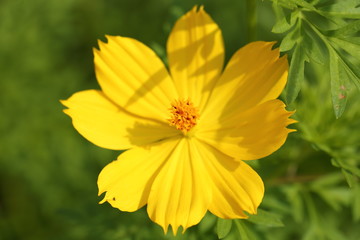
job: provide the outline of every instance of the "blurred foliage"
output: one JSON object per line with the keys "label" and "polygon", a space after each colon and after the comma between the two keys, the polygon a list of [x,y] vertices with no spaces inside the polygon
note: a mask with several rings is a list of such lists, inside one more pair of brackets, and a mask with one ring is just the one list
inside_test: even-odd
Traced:
{"label": "blurred foliage", "polygon": [[[289,0],[267,1],[257,1],[257,23],[249,31],[249,20],[254,21],[247,11],[246,1],[237,0],[211,1],[142,0],[102,1],[68,0],[61,1],[31,0],[0,0],[0,63],[1,68],[0,123],[0,239],[8,240],[71,239],[191,239],[240,239],[306,239],[360,240],[358,228],[360,221],[360,121],[359,92],[350,87],[359,77],[358,64],[358,2],[351,0],[317,0],[313,1]],[[257,215],[245,220],[217,220],[212,214],[207,214],[200,224],[174,237],[170,231],[165,236],[161,228],[148,219],[145,209],[132,213],[124,213],[112,208],[108,204],[98,205],[96,180],[98,174],[107,163],[116,158],[118,152],[101,149],[84,140],[72,127],[70,119],[63,114],[59,99],[66,99],[76,91],[98,87],[93,70],[92,48],[97,46],[97,39],[104,39],[105,34],[133,37],[149,45],[165,60],[165,40],[175,20],[195,4],[204,4],[206,9],[223,30],[227,59],[240,47],[255,36],[259,40],[280,40],[283,51],[290,51],[291,58],[292,84],[297,86],[291,98],[295,98],[300,87],[302,91],[290,107],[297,111],[294,117],[300,122],[291,127],[298,129],[298,133],[291,134],[285,145],[273,155],[261,160],[250,162],[262,177],[266,186],[265,198]],[[345,87],[343,94],[348,101],[346,110],[334,97],[343,83]],[[332,111],[332,104],[340,104],[337,116],[344,115],[336,120]],[[274,32],[285,32],[281,35],[270,32],[275,23]],[[351,17],[343,16],[346,11],[352,13]],[[301,41],[290,36],[302,36]],[[286,22],[281,23],[281,16],[285,17]]]}

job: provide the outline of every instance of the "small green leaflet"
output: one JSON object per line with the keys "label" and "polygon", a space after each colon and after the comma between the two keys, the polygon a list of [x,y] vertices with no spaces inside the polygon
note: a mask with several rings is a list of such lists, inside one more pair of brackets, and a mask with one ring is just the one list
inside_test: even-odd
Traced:
{"label": "small green leaflet", "polygon": [[257,215],[252,215],[248,214],[249,218],[247,219],[237,219],[235,220],[218,218],[217,223],[216,229],[217,233],[219,239],[222,239],[228,236],[231,230],[234,223],[242,239],[253,239],[250,237],[252,234],[247,228],[245,221],[255,224],[270,227],[283,227],[284,225],[280,219],[278,215],[269,212],[258,208]]}
{"label": "small green leaflet", "polygon": [[301,82],[303,81],[304,77],[304,72],[306,57],[304,49],[302,48],[300,44],[297,44],[294,50],[289,71],[288,82],[288,83],[286,87],[286,101],[289,103],[293,102],[296,98],[300,90],[301,86]]}
{"label": "small green leaflet", "polygon": [[216,226],[218,238],[221,239],[225,238],[229,233],[231,230],[232,224],[232,220],[230,219],[226,219],[218,218],[217,222],[217,226]]}
{"label": "small green leaflet", "polygon": [[235,221],[234,219],[235,225],[240,235],[240,239],[243,240],[251,240],[250,234],[249,231],[246,226],[243,220],[236,219]]}
{"label": "small green leaflet", "polygon": [[246,220],[250,222],[255,224],[268,226],[271,227],[283,227],[284,225],[280,219],[277,215],[261,209],[258,209],[258,211],[256,215],[248,215],[251,216],[247,219]]}
{"label": "small green leaflet", "polygon": [[346,160],[345,160],[341,158],[333,158],[332,157],[331,162],[333,166],[341,168],[347,182],[350,187],[353,187],[356,183],[356,179],[355,181],[354,176],[360,178],[360,170],[357,166],[353,166],[347,163]]}
{"label": "small green leaflet", "polygon": [[331,89],[333,106],[335,114],[337,118],[341,116],[345,109],[347,97],[346,89],[345,78],[344,70],[341,68],[342,66],[340,63],[339,57],[333,49],[329,49],[330,55],[329,63],[330,71],[330,75]]}

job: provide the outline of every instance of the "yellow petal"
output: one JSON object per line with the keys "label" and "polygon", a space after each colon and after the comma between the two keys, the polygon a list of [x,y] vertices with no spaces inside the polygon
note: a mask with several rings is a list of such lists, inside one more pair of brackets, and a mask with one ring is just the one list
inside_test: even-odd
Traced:
{"label": "yellow petal", "polygon": [[192,140],[188,138],[183,138],[168,160],[168,162],[160,172],[152,187],[148,202],[148,214],[152,220],[162,226],[166,233],[170,223],[175,235],[180,225],[183,227],[183,232],[189,227],[198,223],[204,216],[210,203],[212,193],[208,175],[204,166],[204,159],[195,151],[192,145]]}
{"label": "yellow petal", "polygon": [[179,92],[180,97],[185,99],[189,98],[198,106],[201,111],[207,100],[211,91],[223,68],[224,50],[222,35],[221,31],[218,26],[204,10],[201,6],[198,11],[196,5],[193,9],[179,19],[172,30],[167,43],[167,49],[170,71]]}
{"label": "yellow petal", "polygon": [[253,42],[243,47],[235,53],[227,65],[211,96],[212,96],[206,108],[206,113],[203,114],[203,119],[223,117],[236,113],[238,111],[244,111],[266,101],[274,99],[278,97],[282,91],[286,83],[288,72],[288,65],[286,56],[279,58],[279,49],[272,50],[273,42]]}
{"label": "yellow petal", "polygon": [[208,184],[212,184],[212,202],[208,210],[218,217],[228,219],[243,218],[247,218],[247,215],[243,212],[245,211],[251,214],[255,214],[262,200],[264,193],[264,186],[262,181],[258,174],[250,167],[245,163],[241,161],[237,162],[228,156],[222,153],[210,146],[197,141],[194,141],[196,147],[206,161],[206,168],[211,180]]}
{"label": "yellow petal", "polygon": [[284,103],[276,99],[264,103],[253,108],[243,113],[239,113],[235,116],[222,121],[219,123],[207,128],[203,126],[202,131],[199,130],[196,134],[198,138],[223,152],[228,155],[239,160],[252,160],[264,157],[271,154],[283,145],[289,132],[294,131],[286,128],[287,125],[296,122],[288,117],[294,112],[286,112]]}
{"label": "yellow petal", "polygon": [[99,42],[100,50],[94,49],[94,58],[96,74],[99,84],[106,95],[117,104],[130,112],[140,116],[165,121],[168,117],[168,109],[173,99],[177,99],[177,92],[171,79],[165,67],[161,61],[151,49],[134,39],[122,37],[107,36],[108,43]]}
{"label": "yellow petal", "polygon": [[152,184],[158,173],[179,141],[179,140],[174,139],[172,140],[166,141],[154,144],[145,148],[137,147],[127,151],[120,155],[117,160],[107,165],[101,172],[98,179],[99,195],[106,191],[106,194],[102,202],[108,201],[112,206],[121,210],[130,212],[135,211],[146,204]]}
{"label": "yellow petal", "polygon": [[64,110],[72,119],[75,129],[82,135],[91,142],[101,147],[116,150],[127,149],[134,146],[148,144],[166,138],[174,136],[180,133],[165,123],[161,123],[154,121],[140,118],[125,112],[108,99],[101,91],[95,90],[88,90],[76,93],[67,100],[61,102],[69,109]]}

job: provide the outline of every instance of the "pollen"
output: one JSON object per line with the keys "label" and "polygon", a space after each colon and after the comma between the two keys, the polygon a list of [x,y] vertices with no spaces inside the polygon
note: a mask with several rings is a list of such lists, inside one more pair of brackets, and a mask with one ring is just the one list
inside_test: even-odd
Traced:
{"label": "pollen", "polygon": [[171,108],[169,108],[171,114],[171,118],[169,119],[168,119],[170,126],[174,126],[179,130],[180,130],[184,133],[186,133],[192,129],[197,123],[198,118],[199,120],[199,115],[198,110],[189,99],[187,100],[176,100],[171,104]]}

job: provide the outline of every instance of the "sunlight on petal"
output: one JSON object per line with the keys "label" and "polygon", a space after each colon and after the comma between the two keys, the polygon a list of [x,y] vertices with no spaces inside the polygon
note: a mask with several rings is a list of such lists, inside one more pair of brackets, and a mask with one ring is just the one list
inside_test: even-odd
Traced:
{"label": "sunlight on petal", "polygon": [[154,180],[178,143],[180,139],[175,139],[171,141],[167,141],[147,146],[146,148],[138,147],[127,151],[119,156],[117,160],[112,162],[105,167],[101,172],[98,179],[99,195],[105,192],[107,192],[102,202],[108,201],[112,206],[121,210],[130,212],[135,211],[144,206],[147,202],[151,187]]}
{"label": "sunlight on petal", "polygon": [[288,118],[294,113],[285,110],[285,104],[279,100],[272,100],[255,107],[244,113],[240,112],[235,116],[233,118],[222,121],[217,124],[212,124],[207,127],[203,126],[197,133],[198,138],[234,158],[241,160],[252,160],[261,158],[269,155],[281,147],[284,143],[287,137],[288,133],[294,131],[285,127],[297,121]]}
{"label": "sunlight on petal", "polygon": [[184,231],[189,227],[198,223],[204,216],[210,203],[212,194],[211,187],[208,183],[211,181],[205,168],[203,160],[193,149],[191,140],[183,138],[154,182],[149,198],[148,205],[148,214],[152,220],[162,226],[165,232],[167,232],[168,226],[172,226],[175,235],[179,227],[182,226]]}
{"label": "sunlight on petal", "polygon": [[263,102],[277,98],[284,88],[287,80],[288,70],[288,65],[286,57],[279,58],[279,49],[272,49],[274,42],[254,42],[245,46],[236,52],[230,60],[225,69],[212,94],[204,114],[205,118],[211,115],[212,118],[230,116],[239,111],[244,111]]}
{"label": "sunlight on petal", "polygon": [[245,211],[251,214],[255,214],[264,194],[264,186],[262,180],[255,171],[244,162],[236,162],[230,157],[222,153],[215,148],[197,141],[194,141],[195,146],[202,156],[206,160],[206,170],[210,176],[213,193],[212,202],[208,210],[219,217],[228,219],[239,218],[247,218],[247,215],[243,212]]}
{"label": "sunlight on petal", "polygon": [[154,121],[143,119],[127,113],[122,110],[107,98],[101,91],[95,90],[88,90],[79,92],[75,94],[67,100],[62,101],[62,104],[69,108],[63,111],[72,118],[73,125],[78,132],[91,142],[101,147],[116,150],[128,149],[135,146],[148,144],[169,137],[179,135],[179,133],[166,124],[162,124]]}
{"label": "sunlight on petal", "polygon": [[96,74],[99,83],[105,94],[117,104],[132,113],[143,117],[155,119],[162,121],[166,119],[168,103],[177,97],[177,92],[173,83],[164,65],[152,50],[143,44],[134,39],[122,37],[107,36],[108,43],[99,42],[100,50],[94,49],[94,58]]}
{"label": "sunlight on petal", "polygon": [[201,110],[207,101],[210,93],[219,77],[223,67],[224,55],[224,49],[222,35],[221,31],[218,26],[205,11],[201,6],[198,10],[195,6],[193,9],[178,20],[171,32],[167,44],[167,48],[170,71],[179,92],[180,98],[190,98]]}

